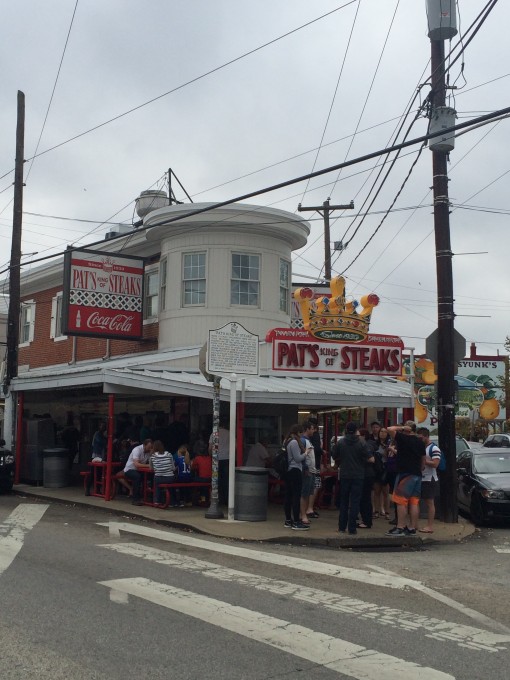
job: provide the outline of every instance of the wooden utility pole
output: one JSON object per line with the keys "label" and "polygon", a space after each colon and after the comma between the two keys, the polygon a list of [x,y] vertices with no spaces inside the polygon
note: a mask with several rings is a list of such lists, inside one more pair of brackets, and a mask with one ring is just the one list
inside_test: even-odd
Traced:
{"label": "wooden utility pole", "polygon": [[302,207],[301,203],[298,206],[298,212],[318,212],[323,216],[324,222],[324,246],[325,252],[324,257],[325,279],[329,281],[331,280],[331,257],[330,234],[330,229],[329,214],[335,210],[339,210],[354,209],[354,204],[352,200],[349,205],[330,205],[330,197],[320,206]]}
{"label": "wooden utility pole", "polygon": [[18,352],[20,317],[20,270],[23,202],[24,137],[25,119],[25,97],[23,92],[17,91],[17,112],[16,149],[14,183],[13,220],[10,264],[9,275],[9,300],[7,334],[7,346],[6,369],[3,388],[6,395],[11,381],[17,374],[18,368]]}
{"label": "wooden utility pole", "polygon": [[[457,494],[455,431],[455,392],[454,325],[452,257],[450,234],[447,162],[447,151],[433,149],[433,182],[434,222],[437,276],[438,314],[437,404],[439,447],[446,457],[447,469],[441,475],[441,492],[440,497],[442,517],[443,521],[453,523],[458,521]],[[444,40],[431,40],[431,102],[432,116],[437,108],[445,106],[446,97]],[[435,146],[432,138],[431,147]]]}

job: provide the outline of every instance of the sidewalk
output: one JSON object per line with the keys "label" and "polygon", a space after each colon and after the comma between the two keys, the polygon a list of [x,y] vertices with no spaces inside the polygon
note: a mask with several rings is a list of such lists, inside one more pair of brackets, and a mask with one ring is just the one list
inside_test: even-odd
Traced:
{"label": "sidewalk", "polygon": [[84,496],[83,487],[68,487],[53,489],[22,484],[14,486],[14,492],[21,496],[56,502],[92,507],[124,517],[149,520],[166,526],[188,530],[212,536],[242,541],[257,541],[304,545],[317,545],[335,548],[382,548],[407,546],[416,547],[438,543],[450,543],[459,541],[473,533],[476,527],[467,520],[460,517],[458,524],[447,524],[436,521],[433,534],[418,534],[414,537],[395,538],[384,536],[385,532],[391,527],[386,519],[375,519],[372,529],[358,529],[357,535],[339,534],[338,529],[338,510],[322,510],[319,518],[312,521],[311,529],[307,531],[295,531],[284,527],[283,506],[270,503],[268,509],[267,520],[260,522],[230,521],[226,519],[227,513],[224,508],[225,520],[205,519],[205,509],[200,507],[159,509],[148,506],[134,506],[124,497],[107,502],[100,498]]}

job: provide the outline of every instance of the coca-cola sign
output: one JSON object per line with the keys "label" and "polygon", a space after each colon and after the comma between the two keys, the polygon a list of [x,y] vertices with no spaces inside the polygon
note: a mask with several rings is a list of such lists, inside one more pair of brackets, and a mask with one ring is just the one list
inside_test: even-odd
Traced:
{"label": "coca-cola sign", "polygon": [[142,338],[143,322],[143,301],[144,263],[143,259],[119,254],[88,250],[70,251],[65,253],[64,270],[64,300],[62,325],[64,334],[83,336],[134,340]]}

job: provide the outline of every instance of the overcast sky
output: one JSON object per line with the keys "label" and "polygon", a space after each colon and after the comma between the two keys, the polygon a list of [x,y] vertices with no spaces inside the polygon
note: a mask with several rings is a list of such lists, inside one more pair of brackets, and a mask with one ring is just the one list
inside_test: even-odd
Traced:
{"label": "overcast sky", "polygon": [[[143,189],[163,188],[164,174],[171,167],[194,201],[222,201],[387,147],[420,85],[424,85],[403,128],[406,132],[428,92],[430,46],[424,0],[313,0],[73,0],[21,0],[0,4],[2,81],[0,115],[0,241],[2,270],[9,263],[17,91],[26,93],[25,158],[30,159],[25,166],[23,262],[102,238],[113,222],[132,223],[135,200]],[[437,327],[435,255],[431,201],[431,152],[425,148],[390,214],[364,250],[411,168],[419,146],[402,153],[366,217],[352,222],[362,207],[376,178],[375,160],[258,197],[250,202],[296,212],[298,203],[317,206],[329,197],[334,205],[354,201],[356,210],[332,215],[331,242],[352,240],[342,254],[333,253],[333,273],[346,272],[348,294],[378,293],[382,302],[373,315],[372,332],[401,334],[406,345],[424,351],[424,338]],[[503,351],[504,338],[510,333],[509,268],[510,170],[510,119],[459,136],[450,158],[451,231],[457,330],[487,355]],[[455,96],[448,99],[462,121],[510,105],[510,2],[500,0],[449,74]],[[294,255],[294,280],[312,283],[323,276],[323,222],[318,214],[309,214],[312,229],[308,245]],[[485,0],[459,0],[461,34],[465,34],[485,5]],[[408,138],[426,134],[428,120],[418,117]],[[459,54],[459,36],[444,45]],[[186,201],[184,193],[175,185],[176,198]]]}

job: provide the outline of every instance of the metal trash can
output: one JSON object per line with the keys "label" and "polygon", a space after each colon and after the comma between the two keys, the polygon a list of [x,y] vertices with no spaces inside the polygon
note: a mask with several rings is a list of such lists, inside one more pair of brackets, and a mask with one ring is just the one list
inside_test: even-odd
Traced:
{"label": "metal trash can", "polygon": [[68,449],[62,448],[48,448],[43,450],[43,486],[47,488],[60,488],[69,485],[69,453]]}
{"label": "metal trash can", "polygon": [[246,521],[267,521],[268,489],[268,469],[260,467],[237,467],[235,470],[235,489],[234,512],[234,519]]}

